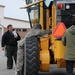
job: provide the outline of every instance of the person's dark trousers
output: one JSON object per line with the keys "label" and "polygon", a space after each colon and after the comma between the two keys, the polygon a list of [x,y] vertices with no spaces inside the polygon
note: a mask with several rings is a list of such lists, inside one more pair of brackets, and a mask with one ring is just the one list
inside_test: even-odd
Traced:
{"label": "person's dark trousers", "polygon": [[15,46],[6,46],[7,56],[7,69],[12,69],[13,67],[13,57],[16,65],[17,53],[17,47]]}
{"label": "person's dark trousers", "polygon": [[70,61],[66,60],[66,71],[67,75],[73,75],[73,66],[75,61]]}

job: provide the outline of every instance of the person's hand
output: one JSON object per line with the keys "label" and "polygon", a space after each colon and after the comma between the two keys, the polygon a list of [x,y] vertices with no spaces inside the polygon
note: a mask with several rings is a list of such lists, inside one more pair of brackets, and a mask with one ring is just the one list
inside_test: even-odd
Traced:
{"label": "person's hand", "polygon": [[3,46],[2,48],[3,52],[5,48]]}
{"label": "person's hand", "polygon": [[43,38],[47,38],[47,35],[42,35]]}
{"label": "person's hand", "polygon": [[17,38],[16,34],[15,36],[14,34],[14,38]]}

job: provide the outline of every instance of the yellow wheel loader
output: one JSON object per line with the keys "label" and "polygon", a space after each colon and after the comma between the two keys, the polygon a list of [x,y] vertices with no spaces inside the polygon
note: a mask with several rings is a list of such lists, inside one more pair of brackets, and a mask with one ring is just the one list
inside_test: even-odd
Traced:
{"label": "yellow wheel loader", "polygon": [[[27,44],[28,46],[26,51],[27,53],[25,58],[26,62],[26,67],[24,68],[26,68],[25,72],[26,70],[26,75],[38,75],[38,73],[39,71],[44,72],[48,72],[50,70],[50,66],[51,64],[55,64],[56,63],[58,68],[65,68],[65,62],[64,57],[65,49],[66,47],[62,45],[61,39],[65,30],[72,24],[72,20],[71,20],[74,15],[75,17],[75,0],[25,0],[26,4],[26,6],[22,7],[21,8],[21,9],[25,9],[26,8],[28,13],[30,25],[31,25],[31,28],[37,24],[35,23],[40,23],[42,27],[42,30],[52,30],[52,34],[46,36],[48,37],[44,38],[40,38],[40,39],[39,43],[38,40],[35,38],[34,37],[27,41]],[[33,44],[30,42],[31,40],[33,43]],[[32,59],[37,58],[34,60]]]}

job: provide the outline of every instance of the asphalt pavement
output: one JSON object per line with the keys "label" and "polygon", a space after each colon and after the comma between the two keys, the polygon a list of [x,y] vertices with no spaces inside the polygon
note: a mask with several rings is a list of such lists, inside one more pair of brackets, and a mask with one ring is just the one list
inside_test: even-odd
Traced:
{"label": "asphalt pavement", "polygon": [[[13,69],[7,69],[7,68],[6,64],[7,60],[4,54],[4,50],[3,52],[0,48],[0,75],[15,75],[15,65],[14,63]],[[51,64],[50,67],[50,71],[48,72],[39,72],[39,75],[66,75],[66,69],[64,68],[57,68],[57,65],[55,64]],[[74,75],[75,75],[75,68],[74,70]]]}
{"label": "asphalt pavement", "polygon": [[0,48],[0,75],[15,75],[15,63],[12,70],[11,68],[10,70],[8,69],[7,68],[6,64],[7,60],[4,54],[4,50],[3,52]]}

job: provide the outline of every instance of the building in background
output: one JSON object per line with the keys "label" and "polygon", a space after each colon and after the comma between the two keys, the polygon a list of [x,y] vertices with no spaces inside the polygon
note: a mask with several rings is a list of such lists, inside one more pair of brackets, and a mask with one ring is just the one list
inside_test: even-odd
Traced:
{"label": "building in background", "polygon": [[[13,18],[7,17],[4,16],[4,10],[5,6],[1,5],[0,6],[0,42],[3,34],[3,33],[7,31],[7,25],[12,24],[14,28],[14,30],[18,32],[22,39],[24,37],[26,33],[30,30],[30,26],[29,21],[22,20]],[[14,12],[13,10],[12,14]],[[16,12],[16,14],[17,14],[17,13]]]}

